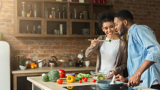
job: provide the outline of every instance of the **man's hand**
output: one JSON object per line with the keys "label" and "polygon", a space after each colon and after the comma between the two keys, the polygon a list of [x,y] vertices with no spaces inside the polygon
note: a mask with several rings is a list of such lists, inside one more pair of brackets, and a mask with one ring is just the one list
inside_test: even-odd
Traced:
{"label": "man's hand", "polygon": [[107,76],[107,80],[108,79],[112,78],[115,74],[115,71],[113,70],[108,71],[112,73],[111,74]]}
{"label": "man's hand", "polygon": [[115,81],[127,82],[128,81],[128,77],[126,78],[125,78],[119,74],[116,76],[115,77]]}
{"label": "man's hand", "polygon": [[130,78],[128,82],[128,86],[133,86],[131,87],[138,86],[139,86],[141,77],[141,75],[139,75],[135,73],[136,74],[133,74]]}
{"label": "man's hand", "polygon": [[91,44],[94,48],[97,44],[98,43],[100,42],[96,39],[95,39],[91,41]]}

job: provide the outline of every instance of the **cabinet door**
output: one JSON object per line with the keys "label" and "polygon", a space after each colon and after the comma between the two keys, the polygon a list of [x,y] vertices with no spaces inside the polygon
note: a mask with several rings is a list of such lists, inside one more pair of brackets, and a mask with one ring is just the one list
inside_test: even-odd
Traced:
{"label": "cabinet door", "polygon": [[91,20],[84,20],[86,21],[82,20],[70,20],[70,33],[69,37],[90,37],[92,34],[92,24]]}
{"label": "cabinet door", "polygon": [[69,35],[69,23],[65,18],[64,20],[60,19],[45,19],[45,28],[44,32],[46,37],[68,37]]}
{"label": "cabinet door", "polygon": [[43,37],[44,31],[43,32],[44,25],[43,27],[44,20],[40,18],[35,18],[37,19],[33,18],[25,18],[19,17],[17,22],[18,24],[17,23],[17,28],[16,33],[15,31],[16,36],[25,37]]}

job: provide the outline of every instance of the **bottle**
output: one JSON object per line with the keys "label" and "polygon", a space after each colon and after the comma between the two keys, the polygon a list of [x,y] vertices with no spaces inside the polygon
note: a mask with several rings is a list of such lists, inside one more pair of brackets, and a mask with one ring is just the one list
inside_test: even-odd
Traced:
{"label": "bottle", "polygon": [[22,14],[21,12],[22,16],[22,17],[26,17],[25,4],[25,2],[22,2]]}
{"label": "bottle", "polygon": [[74,7],[74,19],[77,19],[76,9]]}
{"label": "bottle", "polygon": [[66,17],[65,5],[63,5],[63,19],[67,18]]}
{"label": "bottle", "polygon": [[60,7],[59,5],[58,12],[58,17],[60,20],[61,16],[61,12]]}
{"label": "bottle", "polygon": [[56,14],[55,9],[56,8],[52,7],[52,11],[51,11],[53,18],[56,18]]}
{"label": "bottle", "polygon": [[48,10],[46,6],[45,11],[45,18],[48,18],[49,14],[48,16]]}
{"label": "bottle", "polygon": [[37,6],[35,2],[34,13],[34,17],[37,17]]}
{"label": "bottle", "polygon": [[28,12],[30,15],[31,17],[32,13],[32,5],[28,5]]}
{"label": "bottle", "polygon": [[28,24],[26,28],[26,33],[30,33]]}

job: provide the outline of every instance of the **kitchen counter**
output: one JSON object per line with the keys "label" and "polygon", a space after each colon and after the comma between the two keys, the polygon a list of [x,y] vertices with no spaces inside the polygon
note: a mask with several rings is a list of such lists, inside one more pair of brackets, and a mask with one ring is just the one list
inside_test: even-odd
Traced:
{"label": "kitchen counter", "polygon": [[13,89],[16,90],[17,90],[17,77],[30,76],[37,76],[38,75],[39,76],[43,74],[41,73],[48,73],[49,71],[62,69],[66,71],[67,72],[73,73],[71,72],[76,73],[81,73],[79,72],[85,73],[89,73],[91,71],[95,70],[96,67],[95,66],[91,66],[89,67],[45,67],[32,69],[20,70],[16,70],[12,71],[13,77]]}
{"label": "kitchen counter", "polygon": [[92,66],[88,67],[45,67],[32,69],[20,70],[16,70],[12,71],[12,74],[17,74],[24,73],[22,74],[27,73],[47,73],[52,70],[57,70],[62,69],[66,71],[66,72],[70,71],[69,72],[84,71],[90,71],[95,70],[96,67],[95,66]]}
{"label": "kitchen counter", "polygon": [[[42,80],[42,76],[38,76],[36,77],[27,77],[27,80],[31,82],[32,82],[32,90],[34,90],[33,84],[34,85],[38,87],[43,90],[68,90],[62,87],[71,86],[75,86],[90,85],[95,85],[98,83],[93,83],[92,80],[92,78],[88,78],[88,81],[86,82],[82,81],[82,83],[78,83],[78,81],[76,81],[72,83],[67,83],[65,79],[63,77],[63,83],[62,84],[58,84],[53,82],[43,82]],[[156,89],[152,89],[138,86],[135,88],[138,88],[144,90],[154,90]]]}

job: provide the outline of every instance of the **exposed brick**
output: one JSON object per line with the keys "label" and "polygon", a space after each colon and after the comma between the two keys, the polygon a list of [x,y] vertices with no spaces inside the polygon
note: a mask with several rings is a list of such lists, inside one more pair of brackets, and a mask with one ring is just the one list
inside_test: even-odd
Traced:
{"label": "exposed brick", "polygon": [[38,50],[40,49],[36,50],[35,49],[35,53],[43,53],[43,50]]}
{"label": "exposed brick", "polygon": [[23,45],[19,46],[18,45],[14,47],[16,48],[14,49],[28,49],[28,46]]}
{"label": "exposed brick", "polygon": [[51,49],[51,46],[40,46],[40,49]]}
{"label": "exposed brick", "polygon": [[55,50],[44,50],[44,53],[55,53]]}
{"label": "exposed brick", "polygon": [[29,49],[38,49],[40,47],[38,46],[29,46]]}
{"label": "exposed brick", "polygon": [[47,54],[38,54],[38,57],[49,57],[51,55]]}
{"label": "exposed brick", "polygon": [[62,43],[58,42],[57,42],[51,41],[53,42],[48,42],[48,45],[53,45],[58,46]]}
{"label": "exposed brick", "polygon": [[33,53],[33,51],[31,50],[20,50],[21,55],[22,54],[27,53]]}
{"label": "exposed brick", "polygon": [[10,27],[14,27],[15,26],[14,23],[6,23],[6,26]]}
{"label": "exposed brick", "polygon": [[52,49],[64,49],[64,46],[53,46]]}

